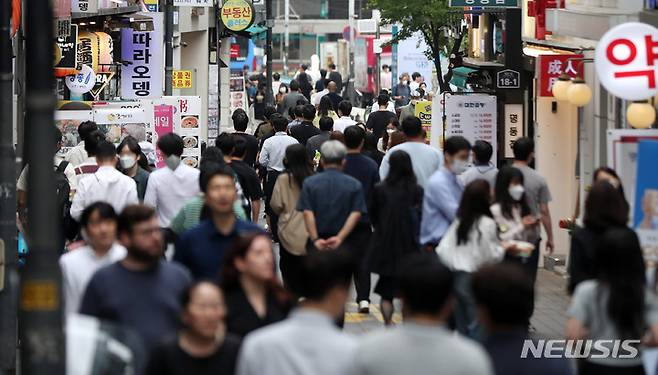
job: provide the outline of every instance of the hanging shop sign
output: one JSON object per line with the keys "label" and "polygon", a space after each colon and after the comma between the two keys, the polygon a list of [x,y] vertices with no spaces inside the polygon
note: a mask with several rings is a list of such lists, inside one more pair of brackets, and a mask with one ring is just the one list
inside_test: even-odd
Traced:
{"label": "hanging shop sign", "polygon": [[188,89],[192,88],[192,70],[174,70],[172,76],[173,84],[173,88],[180,89]]}
{"label": "hanging shop sign", "polygon": [[524,136],[523,106],[522,104],[505,104],[504,111],[505,109],[505,127],[504,144],[505,142],[504,155],[505,158],[514,158],[513,150],[513,146],[516,141]]}
{"label": "hanging shop sign", "polygon": [[148,138],[148,124],[146,112],[143,108],[119,108],[95,107],[93,110],[94,120],[97,124],[99,129],[105,136],[108,141],[118,145],[125,137],[130,135],[139,142],[145,142]]}
{"label": "hanging shop sign", "polygon": [[446,139],[452,136],[461,136],[467,139],[472,144],[478,140],[483,140],[488,142],[492,145],[493,151],[493,155],[497,155],[497,100],[496,96],[479,94],[469,95],[457,95],[445,94]]}
{"label": "hanging shop sign", "polygon": [[94,32],[98,39],[98,70],[95,72],[108,72],[112,70],[113,60],[113,40],[111,36],[107,33],[103,32]]}
{"label": "hanging shop sign", "polygon": [[93,88],[96,83],[96,76],[94,72],[88,65],[84,64],[82,67],[81,71],[74,75],[67,76],[65,80],[65,84],[70,91],[75,94],[83,94],[89,92]]}
{"label": "hanging shop sign", "polygon": [[212,7],[213,5],[213,1],[211,0],[174,0],[173,5],[176,6],[181,6],[186,7],[184,6],[193,7]]}
{"label": "hanging shop sign", "polygon": [[158,101],[154,101],[154,104],[164,104],[173,106],[174,110],[173,117],[174,132],[183,138],[184,146],[182,157],[182,162],[191,167],[196,168],[199,164],[201,153],[201,133],[203,125],[200,121],[201,110],[202,108],[200,96],[167,96]]}
{"label": "hanging shop sign", "polygon": [[145,6],[147,11],[150,12],[158,12],[158,0],[143,0]]}
{"label": "hanging shop sign", "polygon": [[450,0],[449,6],[454,7],[470,7],[474,6],[481,7],[518,7],[518,0]]}
{"label": "hanging shop sign", "polygon": [[246,0],[226,0],[220,10],[220,17],[223,24],[229,31],[238,32],[244,31],[250,27],[254,20],[254,10],[250,1]]}
{"label": "hanging shop sign", "polygon": [[99,4],[98,0],[72,0],[71,5],[71,12],[76,13],[97,13],[99,8]]}
{"label": "hanging shop sign", "polygon": [[552,86],[563,72],[573,78],[583,75],[583,65],[574,59],[583,58],[583,55],[575,54],[562,54],[560,55],[539,55],[537,59],[537,76],[538,80],[537,95],[541,97],[553,97],[552,90]]}
{"label": "hanging shop sign", "polygon": [[643,100],[658,95],[658,89],[656,80],[658,53],[658,29],[650,25],[636,22],[632,22],[619,25],[609,30],[598,42],[595,54],[595,68],[600,82],[609,92],[617,97],[628,100]]}
{"label": "hanging shop sign", "polygon": [[70,25],[70,29],[69,36],[57,38],[56,43],[60,54],[60,58],[56,60],[54,68],[60,68],[75,69],[77,66],[77,51],[78,29],[78,25]]}
{"label": "hanging shop sign", "polygon": [[84,31],[79,33],[77,41],[77,68],[78,70],[82,69],[82,65],[88,65],[94,72],[98,71],[99,53],[99,38],[96,33]]}
{"label": "hanging shop sign", "polygon": [[121,65],[121,95],[122,99],[157,98],[162,97],[163,85],[163,38],[162,13],[155,13],[148,15],[153,18],[154,31],[136,31],[131,28],[125,28],[121,29],[122,51],[122,58],[129,64]]}
{"label": "hanging shop sign", "polygon": [[520,88],[520,73],[521,72],[509,69],[508,69],[497,72],[497,88],[502,89],[516,89]]}
{"label": "hanging shop sign", "polygon": [[113,72],[100,72],[96,74],[96,82],[94,86],[90,91],[90,94],[97,100],[102,91],[106,88],[112,78],[114,77],[115,73]]}

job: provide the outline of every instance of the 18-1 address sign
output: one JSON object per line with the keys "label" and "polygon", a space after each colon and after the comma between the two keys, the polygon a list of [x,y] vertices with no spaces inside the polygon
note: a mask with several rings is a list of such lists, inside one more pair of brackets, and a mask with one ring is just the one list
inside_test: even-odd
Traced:
{"label": "18-1 address sign", "polygon": [[501,89],[516,89],[520,88],[520,72],[510,69],[505,70],[497,72],[497,87]]}
{"label": "18-1 address sign", "polygon": [[450,6],[453,7],[479,6],[488,7],[518,7],[518,0],[450,0]]}

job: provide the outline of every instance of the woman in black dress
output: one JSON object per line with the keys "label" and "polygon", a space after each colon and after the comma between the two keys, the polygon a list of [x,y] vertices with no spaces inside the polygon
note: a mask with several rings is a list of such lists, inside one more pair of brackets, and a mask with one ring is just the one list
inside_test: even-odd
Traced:
{"label": "woman in black dress", "polygon": [[254,233],[239,237],[235,240],[233,248],[224,256],[223,268],[221,272],[221,285],[225,294],[227,309],[227,331],[242,337],[259,328],[285,319],[290,309],[290,298],[278,281],[275,270],[274,258],[271,238],[263,233]]}
{"label": "woman in black dress", "polygon": [[381,310],[386,326],[391,324],[394,310],[393,303],[397,287],[396,279],[401,261],[408,254],[420,251],[419,237],[423,190],[417,183],[409,155],[403,151],[396,151],[389,158],[390,169],[387,178],[381,183],[376,186],[371,194],[368,210],[374,229],[369,257],[372,272],[376,273],[380,276],[374,291],[381,296]]}
{"label": "woman in black dress", "polygon": [[226,327],[224,321],[226,311],[221,291],[215,283],[203,281],[195,284],[187,289],[182,298],[182,321],[185,327],[175,340],[165,343],[154,350],[149,359],[145,375],[184,375],[193,374],[197,375],[234,374],[241,341],[239,337],[226,333]]}

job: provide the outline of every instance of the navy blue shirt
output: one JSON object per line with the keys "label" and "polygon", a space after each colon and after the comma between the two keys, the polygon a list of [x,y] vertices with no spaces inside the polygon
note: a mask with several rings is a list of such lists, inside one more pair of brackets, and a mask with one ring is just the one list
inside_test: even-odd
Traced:
{"label": "navy blue shirt", "polygon": [[355,212],[368,213],[361,184],[358,180],[335,169],[330,168],[321,173],[309,177],[304,180],[302,191],[296,209],[300,211],[308,210],[314,212],[318,235],[323,238],[334,236],[339,233],[351,213]]}
{"label": "navy blue shirt", "polygon": [[237,220],[232,231],[227,235],[219,232],[211,219],[202,222],[198,225],[183,233],[176,243],[176,248],[174,260],[182,264],[188,268],[194,279],[217,279],[222,266],[223,257],[233,244],[234,239],[239,235],[250,232],[265,232],[258,226],[246,221]]}
{"label": "navy blue shirt", "polygon": [[529,338],[525,333],[519,330],[505,333],[498,333],[490,336],[485,340],[484,345],[485,350],[489,353],[493,364],[495,375],[502,375],[515,374],[522,375],[573,375],[568,358],[536,358],[529,354],[527,358],[521,358],[524,341]]}
{"label": "navy blue shirt", "polygon": [[[343,169],[344,173],[360,181],[365,201],[369,201],[369,197],[373,187],[380,181],[379,169],[375,161],[368,157],[362,154],[348,154]],[[370,222],[367,213],[364,213],[359,221],[364,222]]]}

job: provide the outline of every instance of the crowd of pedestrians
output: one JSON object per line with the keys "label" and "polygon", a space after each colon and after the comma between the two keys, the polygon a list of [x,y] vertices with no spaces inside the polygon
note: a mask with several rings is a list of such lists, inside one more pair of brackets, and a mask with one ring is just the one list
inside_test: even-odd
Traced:
{"label": "crowd of pedestrians", "polygon": [[[420,120],[412,115],[397,116],[423,89],[422,76],[403,74],[391,95],[382,91],[366,124],[351,119],[352,105],[341,97],[342,79],[333,65],[317,79],[303,67],[289,86],[279,83],[279,107],[264,107],[262,121],[251,135],[248,131],[250,120],[246,112],[237,109],[232,116],[234,131],[221,134],[204,152],[198,169],[182,163],[183,139],[171,132],[156,141],[164,164],[156,168],[135,139],[126,136],[118,147],[106,141],[93,122],[82,123],[78,129],[82,142],[53,164],[72,198],[61,215],[67,246],[61,258],[66,316],[87,315],[119,325],[137,336],[132,363],[136,374],[433,374],[573,374],[576,368],[567,359],[519,358],[529,334],[543,227],[547,252],[554,251],[548,183],[533,168],[534,142],[524,137],[513,144],[514,162],[497,169],[492,145],[455,136],[446,139],[441,150],[429,146]],[[658,300],[645,284],[643,255],[636,235],[626,225],[630,208],[615,170],[600,168],[586,200],[583,225],[572,234],[569,292],[573,294],[565,336],[571,339],[644,339],[643,345],[658,342]],[[359,314],[371,313],[372,273],[379,275],[373,291],[381,297],[380,309],[385,326],[394,326],[394,299],[400,298],[405,323],[398,327],[379,331],[359,340],[341,331],[353,282]],[[585,358],[576,362],[579,374],[643,374],[641,358]],[[19,185],[19,207],[25,207],[25,167]]]}

